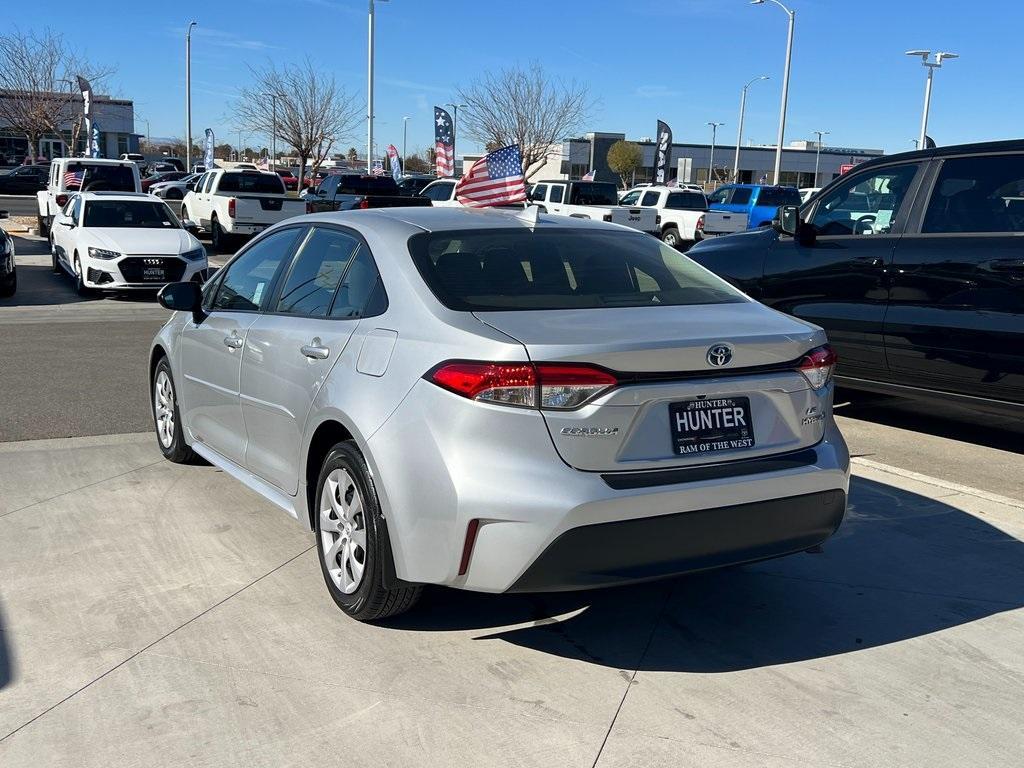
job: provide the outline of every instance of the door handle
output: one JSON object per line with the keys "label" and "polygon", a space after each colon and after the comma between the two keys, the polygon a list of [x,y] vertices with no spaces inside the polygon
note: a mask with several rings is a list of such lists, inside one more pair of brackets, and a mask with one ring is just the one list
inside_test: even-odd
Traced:
{"label": "door handle", "polygon": [[241,348],[243,345],[243,340],[233,332],[232,334],[223,338],[224,343],[228,348],[235,349]]}
{"label": "door handle", "polygon": [[310,359],[319,360],[327,359],[330,354],[330,349],[322,345],[320,338],[318,337],[313,339],[311,343],[307,345],[303,345],[300,350],[303,355]]}

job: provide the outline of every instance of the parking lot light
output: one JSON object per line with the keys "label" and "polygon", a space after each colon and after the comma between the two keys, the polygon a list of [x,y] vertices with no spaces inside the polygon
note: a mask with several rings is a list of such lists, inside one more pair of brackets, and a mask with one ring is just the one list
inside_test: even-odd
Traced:
{"label": "parking lot light", "polygon": [[[795,22],[795,13],[778,0],[769,0],[785,11],[788,17],[787,42],[780,111],[775,160],[773,185],[780,184],[782,151],[784,138],[791,64]],[[751,4],[759,5],[764,4],[765,0],[750,0]]]}
{"label": "parking lot light", "polygon": [[705,123],[712,128],[712,139],[710,151],[710,156],[708,174],[708,183],[713,185],[713,164],[716,141],[717,128],[726,124],[723,122],[709,122]]}
{"label": "parking lot light", "polygon": [[816,160],[815,167],[814,182],[812,186],[817,187],[819,186],[818,180],[821,148],[824,134],[829,136],[830,132],[826,130],[817,130],[811,132],[816,134],[818,138],[816,149]]}
{"label": "parking lot light", "polygon": [[921,57],[923,66],[927,68],[927,73],[921,127],[918,143],[918,148],[924,148],[926,144],[926,136],[930,107],[931,94],[934,70],[940,68],[944,59],[955,59],[960,57],[955,53],[941,51],[936,53],[934,62],[929,61],[932,51],[920,49],[906,51],[906,56]]}
{"label": "parking lot light", "polygon": [[752,84],[758,81],[771,79],[766,74],[753,79],[742,88],[737,137],[734,161],[733,178],[733,183],[738,182],[739,163],[745,112],[745,103],[747,91]]}

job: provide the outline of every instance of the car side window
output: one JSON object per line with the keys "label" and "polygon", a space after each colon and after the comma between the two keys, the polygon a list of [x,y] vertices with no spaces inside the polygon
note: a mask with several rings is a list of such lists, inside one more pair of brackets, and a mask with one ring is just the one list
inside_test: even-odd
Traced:
{"label": "car side window", "polygon": [[560,185],[553,185],[550,189],[549,198],[549,202],[554,203],[561,203],[564,198],[564,186]]}
{"label": "car side window", "polygon": [[290,253],[302,229],[290,228],[276,231],[257,240],[230,264],[225,268],[226,272],[222,279],[211,307],[211,311],[257,311],[263,308],[268,300],[273,281],[282,263]]}
{"label": "car side window", "polygon": [[387,309],[387,299],[383,284],[373,259],[365,244],[359,242],[357,251],[349,266],[330,311],[330,317],[340,319],[354,319],[379,315]]}
{"label": "car side window", "polygon": [[631,206],[636,206],[642,192],[641,190],[634,190],[629,192],[621,198],[620,205]]}
{"label": "car side window", "polygon": [[648,191],[643,194],[640,205],[644,207],[656,207],[658,203],[661,193],[657,191]]}
{"label": "car side window", "polygon": [[733,188],[732,193],[729,199],[729,204],[738,205],[744,205],[748,204],[751,198],[752,189],[746,188]]}
{"label": "car side window", "polygon": [[725,188],[717,190],[708,196],[708,200],[709,204],[721,204],[725,203],[731,190],[732,189]]}
{"label": "car side window", "polygon": [[314,227],[305,239],[293,261],[275,308],[275,312],[312,317],[326,317],[339,284],[360,242],[356,238],[334,229],[319,227]]}
{"label": "car side window", "polygon": [[215,176],[216,175],[212,173],[208,173],[207,175],[201,191],[204,193],[208,193],[211,191]]}
{"label": "car side window", "polygon": [[909,203],[906,194],[918,169],[917,163],[885,168],[872,173],[860,174],[841,183],[819,198],[811,221],[820,236],[858,236],[889,233],[894,221]]}
{"label": "car side window", "polygon": [[447,201],[451,199],[453,189],[454,185],[446,183],[434,185],[420,193],[434,201]]}
{"label": "car side window", "polygon": [[317,195],[332,197],[336,194],[340,176],[334,175],[327,177],[322,181],[317,189]]}
{"label": "car side window", "polygon": [[534,186],[531,196],[531,199],[538,201],[545,201],[547,196],[548,186],[544,184],[538,184]]}
{"label": "car side window", "polygon": [[922,233],[1004,233],[1024,232],[1024,155],[998,155],[1000,156],[954,158],[944,161],[935,183],[922,226]]}

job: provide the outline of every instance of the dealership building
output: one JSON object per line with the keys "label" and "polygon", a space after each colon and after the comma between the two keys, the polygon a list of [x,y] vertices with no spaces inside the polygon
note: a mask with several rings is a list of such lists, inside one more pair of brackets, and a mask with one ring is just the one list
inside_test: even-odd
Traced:
{"label": "dealership building", "polygon": [[[817,141],[793,141],[783,147],[780,184],[801,187],[820,187],[840,175],[844,167],[884,155],[883,150],[822,146],[818,152]],[[619,176],[608,167],[607,152],[615,142],[626,138],[624,133],[592,132],[579,138],[567,139],[559,146],[553,146],[546,165],[531,175],[531,179],[577,179],[592,170],[596,171],[595,180],[619,181]],[[712,160],[712,145],[699,143],[673,143],[669,178],[677,177],[680,182],[707,183]],[[751,145],[740,147],[738,183],[750,183],[773,180],[776,145]],[[714,183],[732,182],[735,156],[735,144],[716,144],[713,149]],[[653,176],[655,145],[649,138],[633,142],[640,146],[643,154],[643,167],[636,172],[635,183],[650,182]],[[818,165],[818,173],[815,179],[816,161]]]}
{"label": "dealership building", "polygon": [[[91,117],[99,132],[100,156],[115,158],[124,153],[139,151],[140,135],[135,132],[133,101],[94,94],[91,106]],[[73,153],[70,149],[73,122],[82,112],[82,100],[79,95],[72,99],[67,93],[54,94],[48,98],[61,105],[61,114],[58,126],[60,133],[44,136],[34,150],[34,156],[50,159],[57,157],[84,154],[88,138],[83,133],[78,139],[78,145]],[[27,138],[19,126],[10,124],[2,116],[10,112],[0,107],[0,164],[15,165],[22,163],[25,157],[30,155]],[[0,90],[0,100],[15,98],[8,92]]]}

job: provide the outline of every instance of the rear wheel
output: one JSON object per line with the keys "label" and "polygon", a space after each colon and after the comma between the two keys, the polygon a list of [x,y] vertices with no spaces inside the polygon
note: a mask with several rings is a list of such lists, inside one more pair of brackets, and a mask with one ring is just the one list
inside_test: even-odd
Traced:
{"label": "rear wheel", "polygon": [[170,368],[166,357],[162,357],[155,368],[152,384],[153,413],[158,443],[161,452],[166,459],[175,463],[193,463],[197,456],[184,441],[176,395]]}
{"label": "rear wheel", "polygon": [[0,297],[9,297],[15,294],[17,287],[17,272],[12,270],[12,271],[7,277],[0,281]]}
{"label": "rear wheel", "polygon": [[327,588],[336,604],[349,616],[360,621],[378,620],[401,613],[411,608],[420,595],[421,586],[409,586],[390,589],[384,586],[384,546],[389,546],[375,488],[364,459],[352,441],[344,441],[334,446],[323,463],[317,484],[315,517],[318,558]]}
{"label": "rear wheel", "polygon": [[678,228],[674,226],[669,226],[664,229],[662,236],[663,242],[667,245],[674,248],[679,248],[681,244],[681,240]]}
{"label": "rear wheel", "polygon": [[227,241],[228,237],[224,232],[220,226],[218,221],[215,216],[211,222],[211,244],[215,253],[221,253],[227,250]]}
{"label": "rear wheel", "polygon": [[46,218],[40,215],[37,215],[37,227],[38,235],[42,237],[46,237],[49,233],[49,228],[47,224]]}

